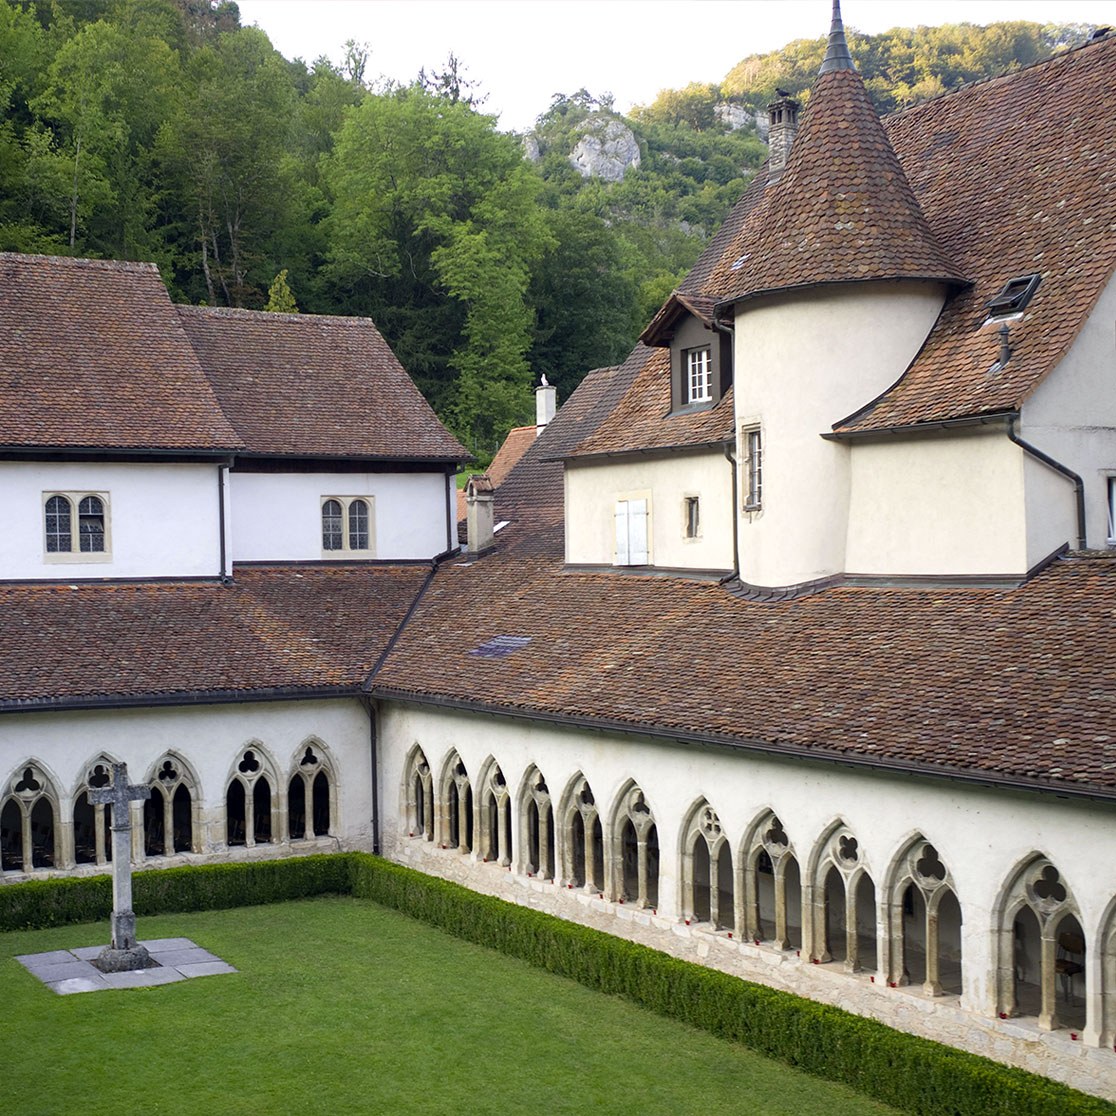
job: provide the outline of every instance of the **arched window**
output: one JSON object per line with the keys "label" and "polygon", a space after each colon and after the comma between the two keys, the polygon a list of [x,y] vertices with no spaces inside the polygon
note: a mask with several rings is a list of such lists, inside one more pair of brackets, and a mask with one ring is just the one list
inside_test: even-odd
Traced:
{"label": "arched window", "polygon": [[57,560],[81,560],[80,556],[85,555],[87,560],[107,560],[108,544],[107,514],[108,506],[108,494],[68,493],[47,494],[43,503],[45,553]]}
{"label": "arched window", "polygon": [[368,557],[373,549],[374,524],[372,512],[373,502],[371,497],[359,496],[328,496],[321,499],[322,533],[322,551],[328,553],[354,553],[362,557]]}
{"label": "arched window", "polygon": [[432,772],[421,748],[416,747],[412,752],[407,766],[405,778],[406,813],[409,836],[422,838],[428,841],[434,841],[434,798]]}
{"label": "arched window", "polygon": [[273,840],[275,804],[272,789],[274,775],[268,775],[266,759],[257,745],[244,752],[235,767],[226,792],[226,840],[228,845],[250,847],[262,843],[269,843]]}
{"label": "arched window", "polygon": [[899,859],[890,893],[889,910],[890,932],[890,956],[889,981],[896,985],[920,984],[927,995],[958,994],[962,991],[961,918],[952,878],[934,846],[919,836]]}
{"label": "arched window", "polygon": [[754,825],[743,852],[744,872],[744,900],[745,922],[742,933],[756,942],[770,942],[779,950],[800,949],[802,942],[802,908],[800,875],[789,839],[779,818],[769,810]]}
{"label": "arched window", "polygon": [[555,876],[556,850],[555,816],[548,786],[540,770],[533,765],[528,771],[523,782],[520,799],[521,834],[520,840],[521,858],[521,870],[527,875],[553,880]]}
{"label": "arched window", "polygon": [[1039,1029],[1053,1030],[1064,1026],[1083,1030],[1086,1024],[1085,970],[1086,946],[1079,910],[1071,892],[1056,866],[1043,856],[1037,856],[1016,873],[1005,892],[1001,907],[999,935],[999,1009],[1002,1015],[1037,1016]]}
{"label": "arched window", "polygon": [[653,815],[640,788],[633,784],[622,795],[613,825],[613,840],[618,849],[613,859],[616,868],[612,888],[613,898],[625,902],[632,902],[643,908],[658,908],[659,851],[657,829]]}
{"label": "arched window", "polygon": [[510,795],[505,779],[499,766],[492,761],[485,771],[482,782],[480,818],[481,832],[479,851],[484,862],[492,862],[505,867],[510,866],[512,853]]}
{"label": "arched window", "polygon": [[604,844],[602,824],[591,787],[583,776],[577,775],[572,782],[563,813],[563,875],[566,883],[574,887],[583,887],[603,894],[605,885]]}
{"label": "arched window", "polygon": [[321,747],[307,744],[301,755],[289,780],[287,810],[289,839],[297,840],[330,835],[332,811],[331,805],[333,785],[324,761]]}
{"label": "arched window", "polygon": [[196,782],[180,758],[168,753],[157,762],[148,781],[151,788],[151,795],[143,804],[145,856],[152,857],[197,851],[194,839],[194,799],[196,795]]}
{"label": "arched window", "polygon": [[453,752],[446,766],[442,781],[440,830],[443,836],[441,843],[444,847],[455,848],[464,853],[471,852],[473,845],[473,795],[468,773],[458,754]]}
{"label": "arched window", "polygon": [[112,760],[103,756],[88,768],[80,788],[74,799],[73,816],[75,860],[78,864],[88,863],[102,865],[110,863],[112,858],[111,807],[106,804],[95,806],[90,803],[89,791],[108,786],[111,782]]}
{"label": "arched window", "polygon": [[21,768],[7,783],[0,811],[0,863],[2,870],[27,872],[35,869],[57,867],[61,860],[57,819],[56,795],[41,768],[32,763]]}
{"label": "arched window", "polygon": [[821,846],[814,877],[815,894],[820,901],[814,904],[815,915],[812,956],[817,962],[842,961],[847,972],[877,968],[876,896],[874,883],[867,870],[859,841],[846,826],[840,825],[832,830]]}
{"label": "arched window", "polygon": [[717,814],[708,803],[703,801],[692,812],[684,836],[683,855],[684,908],[691,919],[698,922],[707,922],[715,929],[735,930],[734,887],[731,851]]}
{"label": "arched window", "polygon": [[322,502],[322,546],[325,551],[339,551],[343,549],[343,519],[341,502],[334,499],[328,499]]}

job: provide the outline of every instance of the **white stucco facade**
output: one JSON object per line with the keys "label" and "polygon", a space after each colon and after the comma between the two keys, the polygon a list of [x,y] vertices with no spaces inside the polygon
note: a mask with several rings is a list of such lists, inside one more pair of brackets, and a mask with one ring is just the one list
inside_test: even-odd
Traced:
{"label": "white stucco facade", "polygon": [[[142,803],[133,804],[134,858],[139,865],[236,859],[249,855],[291,855],[297,852],[371,847],[371,759],[369,717],[355,699],[338,699],[16,714],[0,716],[0,751],[4,794],[29,765],[40,773],[54,808],[61,874],[99,870],[95,865],[74,866],[73,807],[91,766],[102,760],[126,762],[131,782],[155,783],[161,764],[169,757],[178,768],[190,794],[194,812],[193,851],[150,859],[143,854]],[[247,751],[252,750],[269,782],[273,822],[270,842],[230,848],[226,830],[226,791]],[[289,841],[286,828],[288,786],[310,746],[329,779],[332,797],[329,835]],[[22,873],[4,872],[4,881],[25,878]]]}
{"label": "white stucco facade", "polygon": [[[1102,943],[1112,939],[1116,901],[1116,868],[1108,851],[1114,807],[1054,797],[727,750],[716,750],[523,720],[387,702],[380,717],[384,853],[428,872],[755,980],[826,1002],[1116,1098],[1116,1063],[1111,1050],[1116,1028],[1116,969],[1102,967]],[[819,942],[809,914],[803,921],[800,949],[743,940],[744,864],[758,825],[773,812],[781,822],[801,871],[803,912],[817,909],[826,840],[839,827],[859,842],[859,868],[874,883],[876,962],[859,972],[846,972],[839,962],[810,964]],[[610,862],[605,886],[569,887],[561,848],[555,880],[528,874],[523,840],[525,780],[541,772],[555,807],[557,842],[563,844],[563,815],[583,776],[591,788],[609,849],[620,804],[633,785],[639,788],[658,828],[659,867],[657,907],[643,910],[619,898]],[[1034,1017],[1000,1018],[1005,982],[1011,983],[1011,882],[1037,854],[1059,867],[1088,945],[1084,979],[1089,1023],[1080,1030],[1042,1031]],[[961,994],[933,996],[896,979],[904,966],[893,933],[893,919],[901,917],[904,854],[921,839],[936,849],[961,909]],[[685,846],[695,808],[707,805],[714,810],[732,855],[737,934],[690,917]],[[510,792],[512,848],[508,866],[483,860],[479,835],[485,812],[482,784],[497,763]],[[444,816],[437,804],[451,764],[459,759],[471,781],[477,833],[472,851],[448,847]],[[431,771],[436,814],[431,841],[415,825],[411,780],[419,748]]]}
{"label": "white stucco facade", "polygon": [[[820,435],[876,397],[902,374],[917,352],[941,310],[945,291],[936,283],[893,282],[838,285],[741,304],[735,318],[734,385],[737,430],[759,427],[763,442],[763,499],[760,511],[736,510],[740,518],[740,575],[745,582],[760,586],[785,586],[833,575],[847,569],[845,548],[850,512],[850,451],[847,445],[823,439]],[[740,492],[747,492],[745,455],[738,449],[741,471]]]}
{"label": "white stucco facade", "polygon": [[[649,565],[670,569],[718,570],[727,571],[733,569],[733,524],[728,511],[732,506],[732,464],[721,450],[698,452],[676,451],[668,456],[636,456],[582,464],[566,462],[566,561],[573,564],[612,565],[616,560],[615,512],[617,501],[639,497],[648,501]],[[695,537],[687,537],[687,499],[698,499],[698,529]]]}
{"label": "white stucco facade", "polygon": [[[1108,544],[1108,478],[1116,474],[1116,278],[1110,280],[1067,354],[1022,407],[1018,433],[1023,439],[1077,473],[1083,481],[1085,494],[1087,546],[1098,549]],[[1044,467],[1048,477],[1041,477],[1036,469],[1034,484],[1028,483],[1028,518],[1034,532],[1044,540],[1063,533],[1059,525],[1069,514],[1072,518],[1074,546],[1077,538],[1075,500],[1072,482]]]}
{"label": "white stucco facade", "polygon": [[[262,473],[233,471],[229,479],[233,503],[231,553],[234,561],[317,561],[326,558],[426,559],[447,550],[447,486],[445,473],[388,473],[366,472],[324,473]],[[372,510],[372,544],[368,552],[323,552],[321,506],[325,497],[366,499]]]}
{"label": "white stucco facade", "polygon": [[846,572],[865,575],[1022,576],[1030,566],[1024,495],[1025,463],[1021,449],[1008,440],[1002,425],[985,428],[963,428],[947,434],[852,443]]}
{"label": "white stucco facade", "polygon": [[[215,577],[220,575],[219,468],[216,464],[162,464],[146,462],[48,461],[7,461],[0,464],[0,521],[7,525],[0,535],[0,577],[12,579]],[[87,494],[99,496],[105,506],[105,551],[98,553],[80,553],[60,554],[47,552],[44,520],[46,499],[56,493],[68,494],[74,501]],[[71,527],[76,540],[78,528],[76,513]]]}

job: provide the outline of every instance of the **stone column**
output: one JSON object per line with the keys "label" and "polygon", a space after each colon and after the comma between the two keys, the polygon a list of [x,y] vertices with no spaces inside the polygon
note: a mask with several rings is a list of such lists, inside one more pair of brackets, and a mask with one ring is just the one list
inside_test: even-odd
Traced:
{"label": "stone column", "polygon": [[775,948],[785,951],[789,948],[789,937],[787,929],[787,914],[785,869],[786,857],[781,857],[779,862],[774,867],[775,909],[775,937],[774,942]]}
{"label": "stone column", "polygon": [[845,891],[845,926],[846,950],[845,971],[850,972],[856,972],[860,971],[859,952],[859,942],[857,928],[857,892],[855,888],[850,891],[848,880],[843,880]]}
{"label": "stone column", "polygon": [[1039,1029],[1051,1031],[1058,1027],[1056,1011],[1056,975],[1055,971],[1056,951],[1056,942],[1049,928],[1044,928],[1041,939],[1040,989],[1041,993],[1041,1006],[1038,1021]]}
{"label": "stone column", "polygon": [[940,996],[942,992],[940,981],[939,925],[937,904],[926,903],[926,976],[924,987],[926,994],[932,996]]}
{"label": "stone column", "polygon": [[646,836],[637,836],[637,875],[638,907],[643,908],[648,907],[648,853]]}

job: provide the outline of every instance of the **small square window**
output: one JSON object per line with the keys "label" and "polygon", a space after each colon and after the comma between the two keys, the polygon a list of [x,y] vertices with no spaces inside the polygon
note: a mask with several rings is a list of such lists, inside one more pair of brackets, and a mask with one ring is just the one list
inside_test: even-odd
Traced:
{"label": "small square window", "polygon": [[696,496],[686,496],[683,503],[684,519],[684,533],[686,539],[696,539],[700,537],[700,499]]}
{"label": "small square window", "polygon": [[686,384],[687,388],[686,403],[709,402],[712,398],[712,368],[710,347],[706,347],[686,351]]}

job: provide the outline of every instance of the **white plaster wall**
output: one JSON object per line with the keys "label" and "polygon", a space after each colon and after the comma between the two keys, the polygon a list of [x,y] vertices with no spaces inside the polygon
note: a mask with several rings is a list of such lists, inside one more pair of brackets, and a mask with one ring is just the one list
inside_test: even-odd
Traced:
{"label": "white plaster wall", "polygon": [[[18,579],[134,578],[220,576],[218,493],[218,467],[214,464],[170,464],[78,462],[7,462],[0,465],[0,577]],[[108,494],[107,528],[110,548],[104,561],[100,555],[76,555],[69,561],[46,560],[43,497],[44,492],[91,492]]]}
{"label": "white plaster wall", "polygon": [[[1082,925],[1091,947],[1098,939],[1116,893],[1116,865],[1109,851],[1114,815],[1113,807],[825,765],[682,745],[496,717],[386,702],[380,718],[382,820],[385,854],[440,876],[756,980],[820,1000],[1116,1098],[1116,1058],[1095,1032],[1073,1041],[1067,1031],[1039,1032],[1032,1019],[998,1019],[994,983],[994,911],[1000,893],[1022,862],[1038,851],[1050,857],[1080,905]],[[861,860],[877,886],[880,972],[847,974],[837,965],[810,965],[807,959],[681,921],[680,847],[690,810],[702,796],[714,807],[732,847],[735,867],[748,829],[769,808],[780,817],[806,880],[813,847],[837,819],[847,824],[860,842]],[[591,892],[526,877],[520,871],[518,796],[523,778],[532,763],[540,768],[556,805],[579,772],[590,782],[605,826],[630,779],[639,784],[656,821],[661,852],[660,905],[655,912],[637,910]],[[925,997],[917,988],[887,988],[885,935],[887,882],[900,854],[917,834],[932,842],[953,877],[963,915],[964,996]],[[416,745],[422,747],[437,786],[452,750],[456,748],[478,792],[477,778],[489,757],[496,759],[512,792],[513,867],[506,869],[407,834],[404,780],[409,756]],[[1100,961],[1092,956],[1087,975],[1093,1005],[1099,1004]]]}
{"label": "white plaster wall", "polygon": [[[1107,535],[1107,477],[1116,473],[1116,277],[1110,280],[1068,353],[1022,407],[1019,435],[1080,475],[1085,483],[1087,539],[1089,547],[1105,547]],[[1076,546],[1076,513],[1072,483],[1051,473],[1055,485],[1028,468],[1028,515],[1035,523],[1036,551],[1050,539],[1065,535],[1064,522],[1068,513],[1074,525],[1070,536]],[[1032,474],[1038,487],[1032,499]]]}
{"label": "white plaster wall", "polygon": [[856,443],[851,446],[851,493],[848,524],[847,573],[876,575],[1022,575],[1030,566],[1024,499],[1024,465],[1022,451],[1009,440],[1001,426],[974,432],[961,429],[952,434]]}
{"label": "white plaster wall", "polygon": [[[1027,569],[1034,566],[1065,544],[1077,549],[1079,536],[1074,487],[1070,481],[1052,468],[1026,454],[1023,458],[1027,551]],[[1107,487],[1098,472],[1093,487],[1102,492]],[[1101,527],[1097,545],[1103,545],[1105,528]]]}
{"label": "white plaster wall", "polygon": [[[837,286],[741,305],[736,315],[734,381],[737,428],[760,425],[763,439],[763,506],[760,512],[741,511],[740,560],[742,580],[761,586],[784,586],[827,576],[847,569],[845,547],[849,514],[850,454],[848,445],[825,440],[820,435],[889,387],[909,365],[940,312],[944,296],[940,285],[927,283],[868,283]],[[742,469],[745,454],[737,447]]]}
{"label": "white plaster wall", "polygon": [[[566,562],[610,566],[615,558],[615,501],[633,493],[650,492],[650,564],[664,568],[727,570],[733,569],[732,466],[721,450],[705,453],[678,453],[668,457],[617,459],[602,463],[566,465]],[[685,539],[684,499],[689,495],[700,498],[700,531],[697,540]]]}
{"label": "white plaster wall", "polygon": [[[127,762],[130,781],[139,782],[154,778],[154,765],[169,751],[184,759],[197,779],[202,818],[201,853],[159,858],[159,863],[241,859],[249,855],[288,855],[312,845],[319,851],[343,848],[371,849],[371,753],[368,715],[356,700],[340,699],[55,713],[6,714],[0,717],[0,778],[3,786],[31,760],[43,765],[58,794],[61,821],[68,824],[87,769],[103,753],[113,760]],[[291,843],[278,839],[249,853],[245,848],[226,846],[225,795],[234,769],[249,747],[263,760],[284,815],[288,783],[308,744],[323,752],[337,781],[337,809],[331,820],[332,837]],[[83,866],[66,874],[97,871],[93,866]],[[133,820],[142,819],[142,804],[136,805]]]}
{"label": "white plaster wall", "polygon": [[[234,561],[303,561],[330,558],[425,559],[446,550],[446,482],[444,473],[242,473],[233,471],[230,478],[232,497],[232,556]],[[371,496],[374,507],[374,536],[372,552],[323,554],[321,542],[321,498],[327,496]]]}

